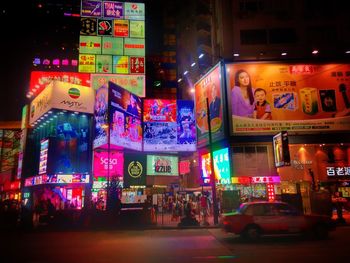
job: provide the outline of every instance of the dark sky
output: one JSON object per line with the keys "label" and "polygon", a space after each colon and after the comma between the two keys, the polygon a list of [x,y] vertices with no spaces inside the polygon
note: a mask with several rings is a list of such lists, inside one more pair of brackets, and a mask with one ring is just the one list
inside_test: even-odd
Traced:
{"label": "dark sky", "polygon": [[[1,83],[0,90],[1,94],[0,113],[0,121],[17,120],[21,120],[21,110],[24,105],[29,102],[25,95],[29,88],[30,72],[35,69],[32,65],[33,58],[37,56],[42,57],[65,57],[77,59],[78,55],[77,49],[79,40],[80,17],[68,17],[63,15],[64,12],[68,12],[79,13],[80,5],[80,0],[50,0],[46,1],[32,0],[27,1],[3,1],[1,8],[1,32],[2,36],[0,42],[2,54],[1,77]],[[159,0],[146,1],[146,30],[147,36],[146,41],[147,55],[151,52],[153,43],[160,43],[154,38],[148,38],[151,35],[159,37],[159,34],[154,31],[159,25],[159,19],[155,16],[160,14],[157,9]]]}

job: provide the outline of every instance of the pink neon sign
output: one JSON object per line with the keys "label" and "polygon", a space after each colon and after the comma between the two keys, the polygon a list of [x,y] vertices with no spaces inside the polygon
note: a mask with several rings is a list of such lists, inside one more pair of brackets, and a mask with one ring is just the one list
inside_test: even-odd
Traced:
{"label": "pink neon sign", "polygon": [[[109,169],[109,176],[118,176],[122,177],[123,175],[123,170],[124,158],[123,153],[119,152],[111,151],[110,153],[109,160],[110,158],[109,162],[108,161],[108,152],[94,152],[94,176],[108,176],[108,169]],[[109,163],[109,168],[108,167],[108,163]]]}

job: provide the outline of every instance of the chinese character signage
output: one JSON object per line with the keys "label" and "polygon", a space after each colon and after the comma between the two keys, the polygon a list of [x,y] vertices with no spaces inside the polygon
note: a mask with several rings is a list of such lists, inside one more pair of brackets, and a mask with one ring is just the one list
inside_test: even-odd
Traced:
{"label": "chinese character signage", "polygon": [[101,17],[102,15],[102,3],[101,1],[87,0],[82,0],[81,5],[81,17]]}
{"label": "chinese character signage", "polygon": [[145,26],[144,21],[135,21],[131,20],[130,23],[130,37],[133,38],[144,38],[145,36]]}
{"label": "chinese character signage", "polygon": [[145,58],[143,57],[130,57],[130,73],[133,74],[145,74]]}
{"label": "chinese character signage", "polygon": [[39,170],[39,174],[43,174],[46,173],[47,167],[48,150],[49,146],[49,140],[47,139],[43,139],[45,140],[41,140],[40,145],[40,153]]}
{"label": "chinese character signage", "polygon": [[350,64],[299,64],[265,63],[243,63],[239,64],[226,64],[228,104],[231,124],[231,131],[232,135],[253,134],[272,134],[284,130],[290,133],[310,133],[332,131],[350,131],[350,114],[349,93],[347,88],[350,84]]}
{"label": "chinese character signage", "polygon": [[95,36],[97,35],[97,24],[96,19],[92,18],[81,18],[81,24],[80,35]]}
{"label": "chinese character signage", "polygon": [[327,172],[327,176],[333,177],[336,176],[350,176],[350,166],[342,166],[338,167],[326,167]]}
{"label": "chinese character signage", "polygon": [[179,175],[178,170],[178,157],[176,156],[151,155],[150,155],[147,155],[147,175],[158,176],[177,176]]}
{"label": "chinese character signage", "polygon": [[86,73],[94,73],[96,70],[96,57],[95,55],[87,54],[79,54],[79,66],[78,68],[79,72]]}
{"label": "chinese character signage", "polygon": [[145,5],[142,3],[132,3],[126,2],[124,6],[124,17],[125,19],[136,20],[144,20],[145,18]]}
{"label": "chinese character signage", "polygon": [[123,177],[124,161],[124,156],[122,152],[110,151],[109,156],[107,151],[94,151],[94,176],[102,176],[107,177],[108,175],[110,176],[114,176]]}
{"label": "chinese character signage", "polygon": [[117,37],[128,37],[129,35],[129,22],[128,20],[124,20],[120,19],[119,20],[115,19],[117,20],[114,20],[114,36]]}
{"label": "chinese character signage", "polygon": [[103,19],[98,19],[98,23],[97,28],[98,35],[103,36],[111,36],[113,31],[112,32],[113,26],[113,20]]}
{"label": "chinese character signage", "polygon": [[[196,119],[198,139],[198,145],[203,146],[208,144],[209,137],[208,132],[208,118],[209,118],[211,126],[212,137],[214,142],[223,138],[224,134],[223,96],[222,87],[222,81],[221,64],[218,64],[209,72],[195,84],[195,99]],[[209,105],[210,116],[208,116],[207,107],[207,98]]]}
{"label": "chinese character signage", "polygon": [[111,1],[105,1],[103,2],[104,10],[104,17],[107,18],[122,18],[123,16],[123,3]]}
{"label": "chinese character signage", "polygon": [[123,38],[121,38],[107,37],[107,36],[102,38],[102,54],[115,55],[123,55]]}
{"label": "chinese character signage", "polygon": [[[231,184],[230,166],[229,159],[229,155],[228,148],[223,148],[225,149],[218,150],[213,152],[214,169],[216,181],[216,183],[221,184]],[[204,184],[209,184],[211,179],[211,168],[210,153],[208,153],[201,156],[202,179]]]}
{"label": "chinese character signage", "polygon": [[124,40],[124,53],[125,55],[134,56],[145,56],[145,39],[126,38]]}
{"label": "chinese character signage", "polygon": [[101,54],[101,37],[95,36],[80,36],[80,45],[79,52],[85,54]]}

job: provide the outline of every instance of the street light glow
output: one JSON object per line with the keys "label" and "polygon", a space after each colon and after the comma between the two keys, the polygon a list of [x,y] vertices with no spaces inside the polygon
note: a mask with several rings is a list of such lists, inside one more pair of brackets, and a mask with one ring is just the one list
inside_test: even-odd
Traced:
{"label": "street light glow", "polygon": [[194,67],[196,64],[194,61],[191,65],[191,67]]}
{"label": "street light glow", "polygon": [[233,53],[234,57],[239,57],[239,53],[234,53],[234,55]]}
{"label": "street light glow", "polygon": [[187,75],[188,73],[187,69],[184,73],[184,75]]}
{"label": "street light glow", "polygon": [[319,51],[318,50],[314,50],[313,49],[312,54],[314,54],[314,55],[319,53]]}
{"label": "street light glow", "polygon": [[205,56],[203,55],[205,54],[201,53],[198,58],[201,59],[203,57]]}

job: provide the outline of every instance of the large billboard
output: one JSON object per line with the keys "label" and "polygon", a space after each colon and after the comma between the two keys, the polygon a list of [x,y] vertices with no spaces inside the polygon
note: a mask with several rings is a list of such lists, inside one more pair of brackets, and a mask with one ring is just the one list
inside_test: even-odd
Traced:
{"label": "large billboard", "polygon": [[94,113],[94,108],[95,92],[93,89],[83,86],[57,81],[52,81],[32,102],[30,108],[30,124],[32,124],[40,117],[51,109],[59,109],[79,112],[86,113]]}
{"label": "large billboard", "polygon": [[277,134],[273,137],[273,147],[274,151],[275,167],[290,166],[291,164],[289,149],[288,137],[288,133],[284,131]]}
{"label": "large billboard", "polygon": [[128,153],[124,153],[124,179],[123,183],[124,187],[137,186],[145,186],[146,184],[146,166],[147,168],[146,160],[146,156],[144,155]]}
{"label": "large billboard", "polygon": [[[212,138],[214,142],[223,138],[224,134],[224,125],[223,102],[223,85],[222,68],[220,63],[219,63],[193,86],[195,86],[195,98],[196,120],[198,140],[198,146],[204,146],[208,144],[209,138],[208,118],[210,119]],[[207,98],[209,106],[210,116],[208,117],[207,106]]]}
{"label": "large billboard", "polygon": [[350,131],[350,105],[349,101],[350,91],[350,64],[312,64],[256,63],[226,64],[228,104],[230,115],[231,131],[232,135],[263,134],[274,134],[282,130],[291,133],[306,133],[336,131]]}
{"label": "large billboard", "polygon": [[140,97],[145,97],[145,87],[146,83],[145,79],[145,75],[131,75],[111,74],[91,74],[91,87],[96,90],[102,86],[103,85],[108,85],[109,80],[110,81],[116,84]]}
{"label": "large billboard", "polygon": [[95,103],[94,107],[95,129],[95,135],[93,143],[93,147],[94,149],[104,145],[108,143],[108,91],[108,87],[107,85],[103,85],[98,89],[96,90]]}
{"label": "large billboard", "polygon": [[147,175],[156,176],[177,176],[179,175],[178,168],[178,157],[176,156],[153,155],[152,155],[147,155]]}
{"label": "large billboard", "polygon": [[194,103],[191,101],[182,101],[155,99],[144,100],[144,112],[143,116],[144,126],[144,151],[196,151],[196,136],[194,116]]}
{"label": "large billboard", "polygon": [[129,92],[116,84],[109,82],[109,107],[110,137],[110,141],[111,145],[119,146],[135,150],[142,151],[142,137],[141,114],[141,99],[137,96]]}

